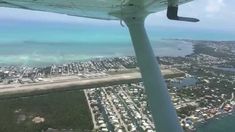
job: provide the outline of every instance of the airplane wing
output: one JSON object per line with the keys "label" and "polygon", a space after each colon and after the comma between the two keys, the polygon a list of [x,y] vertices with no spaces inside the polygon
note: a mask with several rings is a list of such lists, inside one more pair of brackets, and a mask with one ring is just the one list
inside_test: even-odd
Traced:
{"label": "airplane wing", "polygon": [[118,12],[122,12],[126,13],[134,11],[133,9],[138,10],[144,9],[149,13],[147,14],[156,12],[161,11],[167,8],[168,6],[168,1],[172,1],[170,3],[177,3],[177,5],[191,1],[193,0],[0,0],[0,7],[20,8],[21,9],[40,11],[51,12],[70,15],[73,16],[83,17],[90,18],[98,19],[111,20],[116,20],[120,19],[112,15],[113,13]]}
{"label": "airplane wing", "polygon": [[154,121],[157,131],[162,132],[182,132],[183,130],[179,123],[178,117],[176,113],[175,109],[173,105],[164,80],[161,74],[160,68],[153,51],[144,26],[144,20],[148,14],[156,12],[167,9],[167,17],[172,20],[184,21],[191,22],[195,22],[199,21],[198,19],[178,16],[178,5],[191,1],[192,0],[0,0],[0,7],[7,7],[41,11],[52,12],[82,17],[110,20],[116,20],[121,19],[127,24],[132,40],[137,60],[141,73],[149,103],[152,113]]}

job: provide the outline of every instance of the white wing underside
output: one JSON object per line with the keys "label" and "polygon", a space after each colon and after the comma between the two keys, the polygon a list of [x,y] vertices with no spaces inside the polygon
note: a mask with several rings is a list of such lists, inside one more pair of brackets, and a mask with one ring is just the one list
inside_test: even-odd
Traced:
{"label": "white wing underside", "polygon": [[[168,3],[167,0],[0,0],[0,7],[4,7],[17,8],[31,10],[50,12],[65,14],[73,16],[92,18],[98,19],[111,20],[115,20],[120,19],[112,15],[112,13],[119,12],[127,13],[133,11],[133,7],[135,10],[143,10],[143,9],[148,13],[152,13],[160,11],[166,9]],[[182,4],[188,2],[193,0],[179,0],[179,4]]]}

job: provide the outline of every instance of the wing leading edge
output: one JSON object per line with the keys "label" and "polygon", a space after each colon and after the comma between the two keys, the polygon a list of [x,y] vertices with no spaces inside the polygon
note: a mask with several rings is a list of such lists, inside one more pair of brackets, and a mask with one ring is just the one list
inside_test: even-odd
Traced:
{"label": "wing leading edge", "polygon": [[[0,7],[6,7],[22,9],[40,11],[57,13],[70,15],[73,16],[83,17],[90,18],[98,19],[111,20],[116,20],[120,19],[114,16],[113,17],[113,12],[118,12],[126,14],[127,13],[138,10],[145,10],[148,14],[161,11],[167,9],[169,0],[59,0],[5,0],[0,0]],[[177,5],[191,1],[193,0],[170,0],[171,1],[178,3]],[[132,9],[135,8],[134,10]]]}

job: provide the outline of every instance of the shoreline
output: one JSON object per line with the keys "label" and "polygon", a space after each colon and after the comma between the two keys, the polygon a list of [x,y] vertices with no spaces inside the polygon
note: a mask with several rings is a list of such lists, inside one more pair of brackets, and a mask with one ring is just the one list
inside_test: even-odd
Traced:
{"label": "shoreline", "polygon": [[204,121],[200,122],[196,122],[194,126],[195,126],[196,131],[200,130],[200,128],[201,130],[203,126],[206,125],[211,122],[220,121],[224,120],[224,118],[227,118],[231,116],[235,115],[235,109],[231,112],[224,113],[217,115],[216,115],[213,117]]}
{"label": "shoreline", "polygon": [[231,115],[234,115],[235,113],[235,104],[234,99],[235,101],[234,93],[231,94],[231,99],[229,99],[222,103],[219,108],[217,113],[213,116],[209,118],[208,118],[204,121],[196,122],[194,126],[196,127],[194,128],[198,128],[201,125],[205,124],[211,121],[217,120],[221,120],[221,119]]}
{"label": "shoreline", "polygon": [[[201,84],[190,87],[184,94],[186,99],[182,101],[187,105],[180,106],[180,101],[177,101],[177,98],[179,99],[184,95],[179,93],[180,96],[177,95],[176,104],[179,103],[179,108],[186,109],[190,108],[189,113],[181,111],[179,111],[183,113],[177,114],[181,117],[181,125],[187,130],[196,131],[198,126],[198,125],[210,122],[231,114],[235,111],[234,91],[231,96],[230,96],[232,90],[234,90],[233,86],[234,82],[231,73],[223,73],[222,71],[218,72],[213,69],[213,65],[221,64],[222,66],[233,65],[229,63],[225,63],[225,60],[229,61],[233,58],[231,55],[224,51],[226,43],[218,46],[220,44],[213,41],[209,41],[204,43],[199,41],[199,42],[192,40],[184,40],[192,42],[194,51],[193,53],[187,56],[187,61],[183,58],[177,58],[176,56],[174,61],[174,57],[165,58],[161,58],[166,65],[165,67],[166,69],[171,67],[178,68],[185,73],[188,73],[188,75],[192,75],[198,78]],[[120,60],[116,60],[121,58],[116,58],[104,60],[107,64],[107,65],[103,67],[98,67],[104,62],[92,62],[96,59],[87,59],[92,60],[86,63],[77,65],[77,63],[65,64],[61,66],[52,65],[45,68],[44,71],[48,73],[44,76],[51,75],[62,75],[62,76],[71,74],[78,75],[86,73],[92,71],[94,66],[99,66],[94,70],[97,72],[90,72],[94,75],[100,72],[96,71],[112,71],[113,74],[118,71],[117,69],[121,70],[132,67],[136,67],[136,62],[134,57],[130,57],[128,63],[125,63],[127,59],[125,57]],[[224,85],[220,85],[222,80],[231,90],[231,91],[223,89]],[[205,70],[199,74],[195,73],[198,71],[197,67]],[[78,67],[82,67],[87,65],[87,70],[82,69],[79,71]],[[193,99],[191,94],[195,89],[196,96],[195,94]],[[193,63],[196,68],[192,67],[196,71],[193,71],[191,66]],[[213,49],[218,49],[218,48],[223,49],[219,52]],[[219,84],[212,85],[215,81]],[[34,68],[36,74],[34,75],[39,75]],[[120,62],[123,63],[120,67]],[[197,91],[194,87],[199,89]],[[188,107],[186,106],[194,106],[192,107]],[[24,74],[26,72],[21,72]],[[22,69],[26,71],[28,70]],[[229,95],[225,97],[225,95]],[[41,69],[38,70],[41,71]]]}
{"label": "shoreline", "polygon": [[[193,123],[191,127],[190,131],[197,131],[200,126],[203,126],[201,125],[206,124],[211,121],[223,119],[222,118],[232,115],[234,115],[235,113],[235,104],[234,99],[235,101],[234,93],[232,93],[231,96],[232,96],[231,99],[229,99],[223,102],[220,106],[220,107],[208,109],[205,111],[201,110],[203,111],[198,111],[199,114],[199,112],[204,113],[208,113],[204,115],[204,117],[195,121],[193,121]],[[189,117],[191,117],[190,115]],[[194,114],[195,116],[195,113]]]}
{"label": "shoreline", "polygon": [[[52,52],[51,50],[55,48],[54,45],[56,44],[50,44],[53,46],[50,46],[48,50],[44,48],[43,49],[44,45],[40,48],[35,51],[29,50],[26,48],[24,52],[17,54],[11,53],[13,52],[7,49],[17,50],[17,47],[12,48],[11,46],[9,49],[8,45],[4,45],[1,49],[5,49],[4,51],[0,49],[0,53],[8,52],[7,53],[9,54],[0,54],[1,55],[0,60],[0,66],[16,65],[17,66],[25,65],[36,66],[46,66],[54,64],[61,65],[59,64],[69,63],[86,60],[90,60],[102,58],[110,58],[124,56],[135,56],[132,46],[128,42],[128,44],[118,44],[114,47],[108,45],[103,48],[95,50],[87,50],[85,49],[90,49],[90,47],[86,47],[86,45],[82,44],[81,45],[77,44],[78,45],[71,44],[72,48],[67,46],[64,47],[64,49],[59,49],[55,53],[54,49]],[[190,54],[193,53],[193,44],[189,42],[185,44],[185,41],[181,41],[179,40],[174,42],[170,42],[173,41],[169,39],[167,40],[162,40],[164,39],[152,42],[152,46],[154,51],[156,55],[161,57],[168,56],[174,57],[181,56],[185,56]],[[73,52],[70,52],[70,50],[73,50]],[[183,47],[182,49],[180,48]]]}

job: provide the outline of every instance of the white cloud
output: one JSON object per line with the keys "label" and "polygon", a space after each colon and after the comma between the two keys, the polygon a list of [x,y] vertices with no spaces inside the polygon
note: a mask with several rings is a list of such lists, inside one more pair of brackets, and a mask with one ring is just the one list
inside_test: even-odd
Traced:
{"label": "white cloud", "polygon": [[224,0],[209,0],[207,6],[206,7],[206,11],[210,13],[216,13],[220,11],[224,6],[225,8],[225,5]]}

